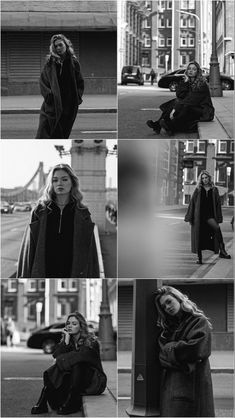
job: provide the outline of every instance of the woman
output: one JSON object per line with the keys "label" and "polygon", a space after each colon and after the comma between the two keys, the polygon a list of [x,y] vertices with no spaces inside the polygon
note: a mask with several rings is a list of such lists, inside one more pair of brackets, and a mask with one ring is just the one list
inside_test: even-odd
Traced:
{"label": "woman", "polygon": [[78,110],[78,106],[82,103],[82,97],[84,90],[84,81],[81,72],[79,63],[75,55],[71,41],[61,34],[52,36],[50,44],[50,53],[47,58],[47,61],[40,77],[40,88],[44,101],[41,108],[39,126],[36,137],[37,139],[56,138],[69,138]]}
{"label": "woman", "polygon": [[207,249],[214,251],[215,253],[219,253],[219,257],[227,259],[232,258],[225,250],[222,233],[219,225],[223,220],[220,199],[218,190],[213,184],[211,176],[208,171],[202,170],[198,177],[197,186],[191,198],[185,218],[185,221],[191,223],[191,246],[192,252],[198,254],[197,264],[202,264],[202,250]]}
{"label": "woman", "polygon": [[78,178],[69,165],[65,164],[58,164],[49,173],[43,193],[35,209],[32,211],[30,223],[27,227],[24,235],[19,255],[17,277],[32,278],[67,278],[71,277],[76,278],[99,278],[99,272],[98,261],[94,233],[94,223],[92,223],[88,209],[81,203],[82,199],[82,195],[79,189]]}
{"label": "woman", "polygon": [[178,290],[170,286],[162,286],[156,293],[155,302],[158,313],[158,325],[161,330],[158,340],[160,350],[159,355],[161,370],[160,416],[175,417],[214,417],[214,408],[213,395],[210,366],[208,359],[211,353],[211,324],[202,311],[197,308],[196,304],[191,301]]}
{"label": "woman", "polygon": [[161,105],[160,108],[163,112],[159,120],[154,122],[151,119],[146,122],[149,127],[159,134],[162,128],[165,130],[168,135],[172,135],[176,132],[192,132],[196,131],[198,121],[212,121],[214,117],[214,108],[211,100],[209,88],[206,79],[202,75],[202,71],[199,64],[195,61],[189,63],[186,69],[183,80],[179,84],[176,90],[176,99],[171,100]]}
{"label": "woman", "polygon": [[65,415],[76,412],[82,409],[82,394],[97,395],[101,394],[105,389],[107,379],[102,367],[100,356],[99,345],[95,336],[89,334],[87,324],[85,318],[78,312],[70,314],[67,319],[63,337],[52,355],[56,360],[55,364],[45,371],[43,375],[44,385],[39,399],[36,405],[31,409],[31,414],[40,414],[48,412],[48,405],[60,415]]}

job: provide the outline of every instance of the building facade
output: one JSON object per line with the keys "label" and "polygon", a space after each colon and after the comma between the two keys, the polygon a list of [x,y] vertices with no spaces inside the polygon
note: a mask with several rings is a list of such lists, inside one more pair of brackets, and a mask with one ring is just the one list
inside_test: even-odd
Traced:
{"label": "building facade", "polygon": [[220,71],[230,76],[234,77],[234,2],[231,0],[220,0],[216,2],[216,44],[218,59],[220,66]]}
{"label": "building facade", "polygon": [[61,1],[54,2],[48,1],[1,1],[2,32],[2,48],[1,63],[2,95],[22,95],[39,94],[39,77],[45,63],[46,56],[49,52],[50,37],[56,33],[62,33],[72,41],[75,53],[79,60],[85,81],[85,93],[99,94],[116,93],[116,1]]}

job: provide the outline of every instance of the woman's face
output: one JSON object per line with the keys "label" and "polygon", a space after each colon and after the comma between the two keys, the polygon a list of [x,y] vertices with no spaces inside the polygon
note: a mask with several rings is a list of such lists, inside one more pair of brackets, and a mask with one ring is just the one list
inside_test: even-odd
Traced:
{"label": "woman's face", "polygon": [[188,67],[187,71],[187,75],[191,78],[195,78],[197,75],[197,71],[198,71],[196,66],[194,64],[190,64]]}
{"label": "woman's face", "polygon": [[209,176],[205,174],[204,173],[201,177],[201,181],[203,185],[208,185],[209,183]]}
{"label": "woman's face", "polygon": [[65,54],[66,50],[66,45],[62,39],[59,39],[54,41],[54,47],[56,52],[59,56],[63,56]]}
{"label": "woman's face", "polygon": [[72,186],[72,181],[69,175],[65,170],[61,169],[59,169],[54,172],[52,179],[53,190],[57,196],[67,195],[70,193]]}
{"label": "woman's face", "polygon": [[77,335],[80,331],[80,324],[77,318],[73,316],[72,316],[67,320],[66,325],[67,332],[71,335]]}
{"label": "woman's face", "polygon": [[163,310],[168,314],[172,316],[174,316],[179,312],[181,307],[179,301],[173,296],[169,294],[167,295],[163,295],[160,299],[160,305]]}

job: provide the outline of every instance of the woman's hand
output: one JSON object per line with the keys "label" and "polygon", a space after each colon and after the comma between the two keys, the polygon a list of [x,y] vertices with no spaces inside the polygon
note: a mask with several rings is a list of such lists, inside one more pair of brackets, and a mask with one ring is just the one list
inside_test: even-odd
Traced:
{"label": "woman's hand", "polygon": [[65,336],[65,340],[64,341],[66,345],[68,345],[70,341],[70,335],[67,330],[68,329],[64,328],[63,332]]}
{"label": "woman's hand", "polygon": [[175,109],[173,109],[170,114],[170,119],[172,120],[174,117]]}

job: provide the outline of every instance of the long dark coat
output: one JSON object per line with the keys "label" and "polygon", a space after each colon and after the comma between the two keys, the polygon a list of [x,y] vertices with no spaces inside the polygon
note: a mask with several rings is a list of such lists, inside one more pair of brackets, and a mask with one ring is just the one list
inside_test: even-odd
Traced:
{"label": "long dark coat", "polygon": [[[45,278],[46,276],[45,256],[46,240],[46,230],[48,214],[52,211],[50,202],[46,206],[38,205],[32,212],[30,222],[26,229],[21,246],[18,262],[17,275],[18,278]],[[99,269],[97,253],[94,235],[94,224],[91,220],[90,214],[88,209],[77,204],[75,208],[74,219],[73,250],[73,259],[71,273],[71,278],[99,278]]]}
{"label": "long dark coat", "polygon": [[[61,403],[62,398],[66,398],[69,387],[64,386],[64,380],[74,366],[78,364],[83,365],[80,372],[84,372],[84,381],[82,387],[83,394],[88,395],[100,395],[106,389],[107,379],[103,369],[100,357],[99,343],[95,340],[91,346],[82,345],[76,349],[72,344],[67,345],[63,342],[59,343],[54,351],[53,356],[56,360],[56,363],[44,372],[44,384],[49,386],[49,403],[52,409],[56,409],[63,401]],[[77,389],[81,392],[81,387]]]}
{"label": "long dark coat", "polygon": [[[217,239],[215,235],[208,225],[201,222],[202,217],[200,212],[201,210],[201,189],[196,188],[191,198],[185,218],[185,222],[189,222],[191,225],[191,251],[196,254],[200,250],[208,249],[217,253],[219,252],[219,244]],[[220,198],[218,190],[216,187],[212,187],[212,192],[213,210],[216,222],[221,224],[223,221]]]}
{"label": "long dark coat", "polygon": [[63,127],[61,124],[61,118],[63,110],[61,95],[57,75],[56,64],[55,60],[51,57],[46,64],[41,74],[40,81],[40,90],[44,100],[40,112],[39,126],[35,139],[68,138],[77,114],[78,107],[82,102],[82,97],[84,90],[84,81],[81,73],[79,61],[74,57],[70,55],[70,70],[72,89],[74,95],[71,107],[69,118],[66,119],[68,125],[66,129],[66,136]]}
{"label": "long dark coat", "polygon": [[160,351],[159,359],[162,367],[161,386],[161,394],[160,415],[170,417],[214,417],[214,405],[210,366],[208,359],[211,353],[211,334],[208,322],[205,317],[198,316],[194,316],[190,313],[184,313],[180,325],[166,336],[162,335],[159,339]]}
{"label": "long dark coat", "polygon": [[184,132],[194,130],[195,126],[198,121],[212,121],[214,117],[214,108],[211,99],[209,88],[206,81],[202,84],[198,90],[192,90],[189,82],[181,81],[177,87],[176,92],[176,98],[166,102],[160,105],[160,109],[161,109],[163,113],[161,118],[165,119],[169,124],[170,122],[169,117],[172,110],[175,109],[175,113],[174,117],[178,117],[179,119],[182,112],[185,116],[185,111],[187,111],[186,116],[183,124],[178,125],[178,130],[182,130]]}

